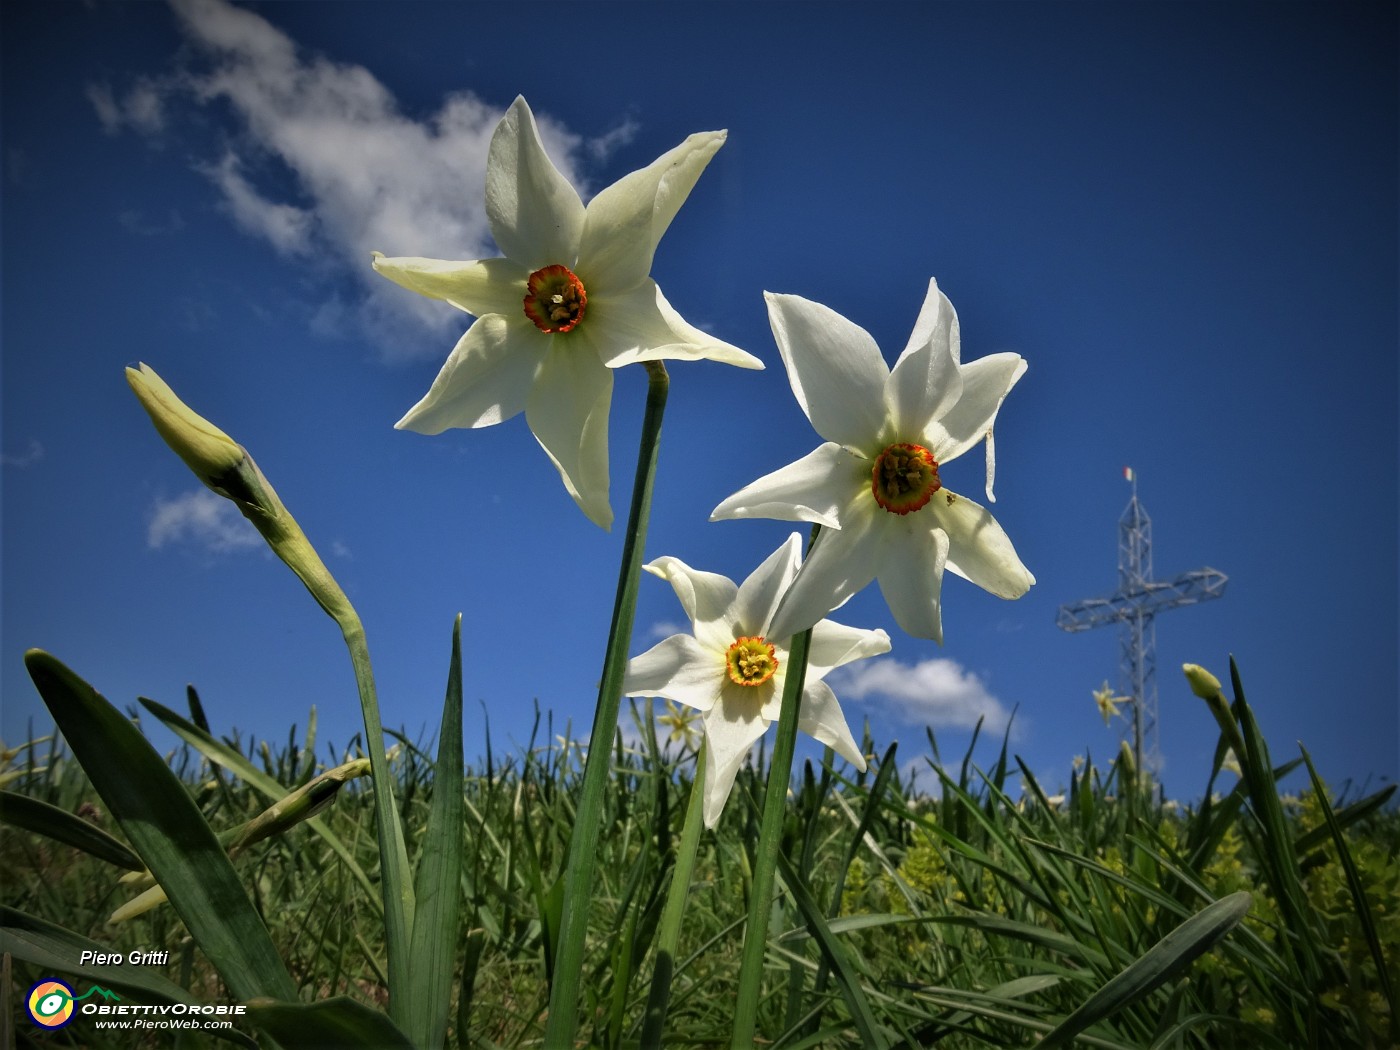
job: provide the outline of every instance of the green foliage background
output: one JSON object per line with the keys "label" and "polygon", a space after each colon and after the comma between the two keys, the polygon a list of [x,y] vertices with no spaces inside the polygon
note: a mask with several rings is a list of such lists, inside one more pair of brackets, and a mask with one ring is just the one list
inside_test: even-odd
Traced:
{"label": "green foliage background", "polygon": [[[1076,1045],[1103,1047],[1395,1047],[1394,976],[1400,969],[1400,817],[1383,794],[1337,800],[1294,763],[1264,775],[1283,823],[1275,826],[1252,795],[1248,746],[1243,779],[1210,771],[1200,805],[1162,802],[1154,785],[1119,765],[1071,769],[1065,794],[1051,799],[1003,746],[991,768],[941,763],[931,734],[926,758],[941,784],[934,798],[900,782],[894,747],[879,755],[867,734],[868,773],[808,764],[793,784],[757,1028],[764,1046],[862,1046],[864,1022],[888,1046],[1032,1046],[1193,914],[1240,889],[1252,894],[1246,919],[1195,962],[1089,1024]],[[581,748],[538,721],[536,737],[517,754],[487,757],[465,772],[461,909],[446,1046],[540,1046],[559,921],[561,880],[581,776]],[[234,866],[306,1004],[344,995],[383,1011],[389,994],[372,794],[352,780],[315,819],[238,851]],[[597,1047],[636,1047],[641,1033],[657,928],[695,761],[685,742],[663,744],[643,709],[641,745],[614,744],[585,967],[583,1041]],[[231,994],[167,904],[112,926],[108,916],[135,894],[119,881],[124,871],[94,849],[15,826],[16,796],[39,801],[122,838],[77,763],[50,736],[5,752],[5,822],[0,828],[8,949],[15,913],[38,917],[119,951],[171,949],[164,975],[201,1001],[228,1002]],[[703,836],[682,930],[665,1039],[666,1046],[727,1046],[765,770],[744,770],[718,829]],[[359,748],[317,755],[314,717],[278,746],[201,733],[166,760],[213,829],[235,828]],[[8,992],[20,1046],[212,1046],[209,1036],[105,1034],[81,1020],[56,1033],[41,1033],[23,1017],[23,991],[50,971],[16,960]],[[410,857],[418,854],[434,785],[432,750],[398,736],[391,765]],[[1283,909],[1275,879],[1292,865],[1303,899]],[[137,718],[182,719],[149,702]],[[825,935],[845,949],[835,959],[820,948]],[[1301,785],[1280,796],[1274,772]],[[800,902],[825,914],[824,933]],[[192,722],[203,717],[191,690]]]}

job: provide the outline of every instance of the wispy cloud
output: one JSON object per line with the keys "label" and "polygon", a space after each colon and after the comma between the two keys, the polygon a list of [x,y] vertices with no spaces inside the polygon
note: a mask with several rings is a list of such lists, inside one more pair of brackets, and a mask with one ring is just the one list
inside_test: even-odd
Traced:
{"label": "wispy cloud", "polygon": [[201,165],[200,169],[221,192],[223,207],[244,231],[268,241],[281,255],[308,255],[313,247],[315,217],[309,209],[268,200],[244,177],[241,160],[230,150],[217,164]]}
{"label": "wispy cloud", "polygon": [[45,452],[43,445],[36,439],[31,438],[24,452],[20,453],[0,453],[0,465],[17,469],[25,469],[39,462],[44,458]]}
{"label": "wispy cloud", "polygon": [[910,758],[902,758],[898,763],[898,773],[901,783],[912,788],[915,793],[935,798],[941,797],[941,782],[929,763],[930,755],[918,755]]}
{"label": "wispy cloud", "polygon": [[[358,283],[357,327],[378,335],[386,356],[442,355],[444,335],[465,325],[450,308],[404,292],[371,272],[370,252],[463,259],[494,255],[484,209],[484,176],[490,138],[509,100],[493,105],[466,90],[446,96],[436,112],[420,119],[403,114],[391,92],[366,68],[302,52],[293,40],[256,12],[218,0],[170,0],[182,30],[194,47],[165,76],[142,79],[122,93],[103,83],[89,87],[88,96],[105,130],[114,133],[128,128],[150,135],[172,127],[176,102],[228,108],[240,133],[220,156],[194,162],[215,187],[226,210],[241,229],[270,243],[279,252],[327,264],[338,274],[350,273]],[[580,161],[600,161],[632,138],[637,126],[630,118],[597,139],[585,139],[544,114],[536,114],[547,149],[565,175],[582,187]],[[403,339],[403,321],[417,319],[423,339]]]}
{"label": "wispy cloud", "polygon": [[886,707],[892,715],[906,722],[935,728],[972,728],[980,718],[985,718],[984,729],[993,732],[1004,731],[1011,715],[1002,702],[989,691],[979,677],[950,658],[932,658],[910,665],[887,655],[834,670],[827,680],[842,700],[866,701]]}
{"label": "wispy cloud", "polygon": [[118,214],[118,223],[129,232],[146,237],[156,237],[170,235],[178,232],[186,226],[183,217],[174,209],[170,209],[165,220],[151,219],[137,209],[127,209]]}
{"label": "wispy cloud", "polygon": [[691,630],[687,625],[670,621],[660,621],[651,625],[647,633],[649,637],[661,639],[678,634],[690,634]]}
{"label": "wispy cloud", "polygon": [[94,108],[105,133],[115,135],[128,128],[147,135],[157,135],[165,128],[165,107],[162,99],[163,85],[158,81],[141,79],[119,97],[108,83],[89,84],[86,94]]}
{"label": "wispy cloud", "polygon": [[252,525],[240,515],[229,501],[202,487],[170,499],[156,498],[147,534],[148,545],[153,549],[160,549],[170,544],[186,543],[196,545],[216,554],[261,547],[262,539]]}
{"label": "wispy cloud", "polygon": [[629,116],[622,123],[605,133],[586,142],[586,147],[591,156],[599,162],[605,161],[615,150],[630,143],[641,126]]}

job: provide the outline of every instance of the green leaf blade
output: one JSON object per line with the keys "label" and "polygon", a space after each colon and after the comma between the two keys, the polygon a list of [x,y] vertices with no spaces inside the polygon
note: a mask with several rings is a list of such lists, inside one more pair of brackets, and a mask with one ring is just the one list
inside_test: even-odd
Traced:
{"label": "green leaf blade", "polygon": [[454,624],[451,662],[440,732],[432,796],[422,851],[418,861],[415,916],[410,952],[413,979],[407,989],[399,990],[411,1000],[405,1014],[415,1045],[431,1048],[441,1047],[445,1039],[454,973],[454,959],[461,909],[461,879],[463,848],[464,782],[461,655],[461,615]]}
{"label": "green leaf blade", "polygon": [[1070,1045],[1078,1034],[1148,994],[1187,968],[1197,957],[1210,949],[1243,919],[1253,900],[1248,891],[1240,891],[1216,901],[1174,929],[1142,956],[1106,983],[1037,1044],[1039,1050],[1052,1050]]}
{"label": "green leaf blade", "polygon": [[248,1015],[254,1024],[271,1035],[284,1050],[415,1050],[413,1042],[384,1014],[357,1001],[342,996],[311,1004],[278,1001],[266,998],[254,999],[248,1003]]}
{"label": "green leaf blade", "polygon": [[33,649],[25,655],[26,665],[43,699],[80,764],[148,868],[165,889],[173,906],[237,999],[245,1001],[262,995],[294,1000],[297,990],[218,840],[184,788],[138,729],[80,677],[48,653]]}
{"label": "green leaf blade", "polygon": [[114,865],[132,871],[144,871],[146,865],[122,842],[79,816],[37,799],[7,791],[0,791],[0,822],[61,842]]}

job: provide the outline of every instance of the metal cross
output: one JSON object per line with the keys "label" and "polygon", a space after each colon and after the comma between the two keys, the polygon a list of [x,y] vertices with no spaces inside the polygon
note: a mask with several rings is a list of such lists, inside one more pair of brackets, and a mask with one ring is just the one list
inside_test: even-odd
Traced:
{"label": "metal cross", "polygon": [[1133,485],[1132,497],[1119,522],[1118,570],[1119,584],[1117,591],[1108,597],[1089,599],[1061,606],[1056,617],[1057,626],[1070,633],[1110,624],[1120,624],[1120,658],[1121,692],[1132,703],[1132,752],[1140,770],[1157,771],[1161,765],[1158,744],[1158,705],[1155,663],[1155,615],[1161,611],[1221,597],[1229,577],[1209,567],[1186,572],[1169,581],[1152,580],[1151,521],[1138,499],[1136,476],[1125,468],[1125,474]]}

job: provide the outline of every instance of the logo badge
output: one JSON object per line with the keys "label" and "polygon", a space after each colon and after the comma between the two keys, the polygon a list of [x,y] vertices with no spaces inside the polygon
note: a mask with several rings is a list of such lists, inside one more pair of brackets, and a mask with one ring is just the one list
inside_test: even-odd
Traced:
{"label": "logo badge", "polygon": [[32,987],[27,998],[27,1007],[30,1018],[38,1025],[51,1029],[62,1028],[72,1021],[75,1011],[73,989],[63,982],[55,979],[45,979]]}

